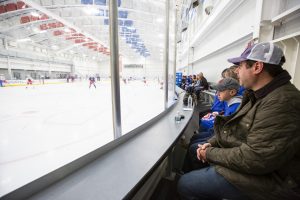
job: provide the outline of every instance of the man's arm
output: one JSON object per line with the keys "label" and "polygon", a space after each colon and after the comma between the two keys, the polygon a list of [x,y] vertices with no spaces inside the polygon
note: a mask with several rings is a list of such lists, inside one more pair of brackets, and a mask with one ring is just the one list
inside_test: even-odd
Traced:
{"label": "man's arm", "polygon": [[[287,163],[295,154],[300,144],[300,134],[298,134],[300,121],[299,116],[296,111],[297,109],[293,108],[289,110],[286,104],[279,105],[270,101],[267,106],[258,109],[255,120],[247,136],[246,142],[241,144],[239,147],[226,148],[210,147],[206,149],[206,158],[208,162],[223,166],[241,172],[252,174],[264,174],[269,173],[279,168]],[[283,111],[289,111],[287,112],[282,112],[282,109],[277,108],[284,108]],[[277,109],[272,106],[272,104],[276,105]]]}
{"label": "man's arm", "polygon": [[210,145],[214,147],[218,146],[216,136],[215,135],[209,139],[208,142],[208,143],[212,144]]}

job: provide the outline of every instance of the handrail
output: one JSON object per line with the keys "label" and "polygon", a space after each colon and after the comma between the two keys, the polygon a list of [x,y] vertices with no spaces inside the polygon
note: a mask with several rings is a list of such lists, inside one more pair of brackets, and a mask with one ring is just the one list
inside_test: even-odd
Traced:
{"label": "handrail", "polygon": [[216,93],[216,91],[214,90],[205,90],[201,92],[204,94],[204,102],[207,103],[212,104],[214,97]]}

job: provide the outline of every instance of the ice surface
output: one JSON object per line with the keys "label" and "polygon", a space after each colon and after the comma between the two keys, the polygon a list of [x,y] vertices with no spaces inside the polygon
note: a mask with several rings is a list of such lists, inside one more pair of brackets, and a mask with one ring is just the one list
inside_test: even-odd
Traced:
{"label": "ice surface", "polygon": [[[112,110],[110,81],[105,81],[97,82],[97,88],[88,88],[88,82],[84,81],[76,83],[70,83],[37,85],[33,87],[26,88],[22,86],[16,87],[8,87],[0,88],[0,197],[36,179],[113,140]],[[146,85],[140,81],[133,81],[127,84],[121,84],[121,102],[122,124],[122,132],[126,133],[159,114],[164,109],[163,96],[163,90],[159,89],[160,85],[152,81]]]}

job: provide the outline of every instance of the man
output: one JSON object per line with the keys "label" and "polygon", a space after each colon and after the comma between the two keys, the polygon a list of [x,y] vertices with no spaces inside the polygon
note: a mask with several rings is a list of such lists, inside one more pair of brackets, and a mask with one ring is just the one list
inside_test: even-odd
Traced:
{"label": "man", "polygon": [[300,199],[300,92],[290,82],[291,76],[282,68],[285,58],[281,49],[272,43],[267,43],[260,43],[246,49],[240,57],[229,59],[229,62],[239,65],[238,72],[240,84],[246,88],[241,106],[235,114],[227,117],[217,116],[214,127],[215,136],[197,149],[198,159],[209,163],[209,167],[194,171],[182,176],[178,184],[178,189],[182,199],[253,199],[257,200],[264,199]]}
{"label": "man", "polygon": [[200,80],[201,84],[203,90],[208,90],[209,85],[208,84],[207,80],[204,76],[202,72],[200,72],[199,75]]}
{"label": "man", "polygon": [[95,82],[96,82],[94,77],[92,76],[90,77],[89,78],[89,88],[93,85],[96,89],[96,85]]}
{"label": "man", "polygon": [[31,87],[33,82],[31,77],[29,76],[28,75],[26,85],[26,90],[31,84]]}

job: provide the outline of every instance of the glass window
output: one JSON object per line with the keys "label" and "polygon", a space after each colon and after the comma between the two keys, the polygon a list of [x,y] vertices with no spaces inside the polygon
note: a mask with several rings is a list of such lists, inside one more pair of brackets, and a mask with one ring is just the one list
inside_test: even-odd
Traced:
{"label": "glass window", "polygon": [[165,35],[165,1],[132,1],[132,9],[127,9],[130,5],[121,3],[121,7],[119,7],[119,28],[120,74],[122,80],[120,85],[121,97],[121,110],[122,134],[125,134],[161,113],[164,109],[164,93],[163,89],[164,67],[165,66],[163,57],[164,53]]}
{"label": "glass window", "polygon": [[[108,1],[104,0],[80,0],[80,6],[73,6],[71,1],[65,1],[66,5],[54,4],[58,1],[42,1],[9,3],[5,1],[0,4],[1,8],[10,8],[0,10],[0,27],[2,34],[1,52],[5,52],[5,56],[0,57],[0,97],[1,101],[0,114],[0,197],[77,159],[114,140],[113,128],[110,56]],[[165,67],[164,57],[165,47],[166,5],[165,0],[146,1],[142,0],[123,1],[119,0],[118,7],[119,59],[121,110],[117,111],[121,113],[122,134],[126,134],[164,111]],[[171,2],[170,19],[168,93],[169,98],[168,103],[172,103],[174,99],[174,36],[175,2]],[[47,10],[39,10],[40,6],[47,6]]]}
{"label": "glass window", "polygon": [[175,44],[176,46],[175,39],[176,30],[175,32],[176,11],[175,13],[176,6],[176,2],[172,1],[170,1],[169,10],[169,52],[168,71],[168,105],[170,105],[174,103],[175,96],[175,80],[176,78],[175,73],[175,69],[174,65],[176,64],[175,53]]}
{"label": "glass window", "polygon": [[[4,87],[0,87],[0,97],[1,101],[0,112],[0,197],[46,174],[67,164],[113,140],[110,69],[109,44],[108,26],[103,24],[107,16],[98,17],[98,13],[109,10],[107,6],[101,6],[101,11],[97,6],[86,5],[91,1],[84,1],[80,7],[69,7],[69,5],[49,5],[49,13],[44,13],[37,9],[32,9],[30,5],[20,6],[11,2],[11,9],[0,14],[0,28],[4,36],[4,45],[0,46],[1,52],[5,52],[7,57],[1,58],[0,66]],[[5,6],[9,1],[5,1],[0,4]],[[47,1],[48,4],[56,1]],[[97,1],[100,5],[103,1]],[[52,13],[55,17],[48,14]]]}

